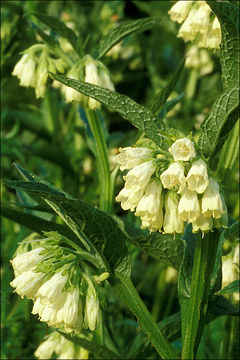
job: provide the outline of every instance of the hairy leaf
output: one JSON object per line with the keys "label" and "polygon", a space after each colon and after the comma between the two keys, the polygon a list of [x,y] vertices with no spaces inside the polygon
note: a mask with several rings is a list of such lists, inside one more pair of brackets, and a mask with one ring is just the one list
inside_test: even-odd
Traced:
{"label": "hairy leaf", "polygon": [[171,78],[168,83],[153,99],[150,105],[149,106],[150,110],[155,114],[158,114],[170,95],[172,91],[173,91],[181,73],[183,68],[184,68],[185,59],[186,58],[182,59],[175,72]]}
{"label": "hairy leaf", "polygon": [[107,89],[88,83],[83,82],[78,80],[71,79],[63,75],[59,75],[50,73],[53,78],[59,81],[67,86],[71,87],[85,95],[89,96],[100,102],[108,108],[108,109],[113,110],[120,114],[123,118],[131,122],[135,126],[144,132],[151,139],[159,146],[163,146],[163,139],[161,136],[161,130],[166,132],[166,125],[161,121],[160,123],[158,120],[158,127],[156,124],[157,119],[155,115],[152,114],[152,112],[143,106],[136,103],[136,102],[125,95],[122,95]]}
{"label": "hairy leaf", "polygon": [[204,157],[209,159],[212,156],[221,148],[224,143],[226,139],[228,134],[236,122],[238,118],[239,94],[238,84],[233,87],[226,90],[216,101],[213,105],[212,109],[201,125],[201,131],[199,139],[198,144],[200,151]]}
{"label": "hairy leaf", "polygon": [[223,295],[226,294],[237,292],[239,292],[240,288],[240,280],[238,280],[240,279],[236,280],[232,282],[216,293],[217,294]]}
{"label": "hairy leaf", "polygon": [[222,77],[224,88],[232,87],[239,82],[239,21],[239,9],[235,6],[233,2],[227,1],[222,1],[218,2],[214,1],[206,1],[218,18],[221,26],[222,40],[221,45],[220,56],[220,60],[222,68]]}
{"label": "hairy leaf", "polygon": [[128,222],[122,220],[114,215],[114,219],[116,220],[127,239],[131,242],[139,247],[145,252],[154,258],[163,261],[174,268],[179,269],[182,260],[184,247],[183,242],[180,235],[177,234],[175,237],[169,234],[162,234],[158,232],[150,233],[137,228]]}
{"label": "hairy leaf", "polygon": [[116,27],[108,33],[100,40],[99,44],[95,50],[93,55],[98,58],[100,58],[106,54],[114,45],[120,41],[125,37],[135,32],[142,32],[149,29],[155,25],[160,21],[160,18],[151,18],[147,17],[149,18],[142,18],[144,19],[126,21],[122,23],[118,26]]}
{"label": "hairy leaf", "polygon": [[49,16],[45,14],[38,13],[34,13],[30,15],[32,15],[36,16],[36,17],[49,27],[56,32],[61,36],[67,39],[71,44],[75,49],[77,38],[77,37],[73,30],[68,27],[61,21],[57,18],[52,16]]}
{"label": "hairy leaf", "polygon": [[115,221],[107,214],[99,210],[93,206],[71,197],[61,190],[49,185],[46,181],[42,182],[32,180],[32,176],[24,168],[23,170],[24,176],[27,181],[7,181],[6,184],[12,188],[19,189],[38,196],[45,200],[53,209],[66,223],[68,227],[72,230],[87,249],[93,251],[102,258],[103,263],[112,271],[117,268],[119,271],[129,275],[130,269],[128,254],[125,245],[125,237]]}

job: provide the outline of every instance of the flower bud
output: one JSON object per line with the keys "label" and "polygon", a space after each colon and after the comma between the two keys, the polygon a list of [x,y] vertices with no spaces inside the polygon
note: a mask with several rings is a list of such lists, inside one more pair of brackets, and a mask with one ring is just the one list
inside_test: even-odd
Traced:
{"label": "flower bud", "polygon": [[197,160],[198,161],[193,162],[192,166],[189,171],[186,180],[188,184],[189,190],[194,191],[198,193],[203,193],[206,189],[209,183],[207,168],[207,166],[205,162],[201,159]]}
{"label": "flower bud", "polygon": [[122,171],[126,169],[131,169],[141,164],[151,158],[151,154],[152,152],[150,149],[142,147],[127,147],[123,148],[119,148],[119,154],[115,156],[116,162],[120,164],[120,170]]}
{"label": "flower bud", "polygon": [[165,212],[163,224],[163,228],[165,233],[183,233],[184,231],[184,224],[180,217],[178,215],[178,205],[179,203],[177,194],[171,191],[168,191],[165,200]]}
{"label": "flower bud", "polygon": [[184,188],[186,183],[186,179],[184,175],[184,167],[181,163],[177,162],[171,163],[167,170],[162,173],[160,177],[162,183],[164,188],[171,189],[175,187],[176,186],[178,186],[178,193],[182,192]]}
{"label": "flower bud", "polygon": [[218,182],[211,177],[210,176],[208,188],[207,187],[202,199],[202,214],[206,217],[211,217],[211,216],[216,219],[220,219],[221,217],[225,212],[223,205],[223,204],[219,191],[219,187]]}
{"label": "flower bud", "polygon": [[99,317],[99,300],[95,290],[94,286],[89,284],[86,296],[85,310],[84,319],[84,325],[90,329],[90,330],[94,331],[97,325],[98,325]]}
{"label": "flower bud", "polygon": [[176,140],[168,150],[173,156],[175,161],[180,161],[180,160],[184,161],[188,161],[191,157],[192,158],[196,156],[196,154],[193,142],[187,138],[182,138],[177,140]]}

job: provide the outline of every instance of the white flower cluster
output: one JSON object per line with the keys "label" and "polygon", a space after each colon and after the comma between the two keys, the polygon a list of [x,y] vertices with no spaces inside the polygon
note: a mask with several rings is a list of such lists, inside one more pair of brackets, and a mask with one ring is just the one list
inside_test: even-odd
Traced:
{"label": "white flower cluster", "polygon": [[[193,160],[196,156],[194,143],[186,137],[175,141],[168,150],[174,160],[165,171],[162,171],[159,179],[158,170],[158,159],[153,159],[153,151],[147,148],[134,147],[120,148],[120,153],[116,156],[116,160],[120,165],[121,170],[130,170],[124,178],[126,184],[115,199],[120,202],[123,209],[128,210],[135,211],[135,215],[140,217],[142,221],[142,228],[147,228],[151,231],[163,231],[166,233],[183,233],[184,229],[184,222],[192,223],[193,232],[202,231],[208,231],[215,227],[226,225],[227,212],[223,197],[220,193],[218,183],[213,177],[209,177],[208,173],[207,164],[201,159]],[[159,159],[160,164],[163,160]]]}
{"label": "white flower cluster", "polygon": [[90,353],[85,349],[79,346],[68,340],[62,335],[56,331],[54,331],[49,335],[47,336],[43,342],[39,345],[34,354],[36,358],[41,359],[50,359],[54,353],[58,356],[57,359],[88,359]]}
{"label": "white flower cluster", "polygon": [[[41,267],[45,261],[49,263],[49,257],[43,246],[17,256],[11,261],[15,274],[15,278],[10,284],[21,297],[26,297],[33,300],[34,305],[31,313],[39,315],[39,320],[57,328],[64,328],[65,332],[69,333],[74,331],[79,333],[83,326],[91,330],[95,330],[99,320],[99,300],[95,289],[89,277],[86,294],[81,297],[78,287],[72,285],[68,287],[69,279],[69,272],[65,265],[54,273],[44,272],[39,271],[37,267],[41,262]],[[71,283],[77,283],[71,277]],[[83,306],[84,302],[85,308]]]}
{"label": "white flower cluster", "polygon": [[[94,60],[90,55],[86,55],[82,60],[82,61],[73,66],[73,68],[68,72],[67,76],[73,79],[80,80],[102,87],[107,89],[114,90],[114,86],[111,80],[110,75],[108,69],[104,65],[104,64],[97,60]],[[77,91],[70,87],[62,85],[62,91],[65,96],[67,102],[71,102],[75,101],[80,102],[83,106],[87,106],[89,108],[93,110],[101,107],[101,104],[97,101],[90,97],[83,95]],[[84,73],[84,76],[81,74]]]}
{"label": "white flower cluster", "polygon": [[[60,59],[55,59],[50,56],[49,50],[46,45],[41,44],[37,44],[32,46],[24,51],[22,56],[15,66],[13,70],[12,75],[18,77],[20,81],[20,85],[26,87],[31,87],[35,88],[35,92],[36,98],[43,97],[46,91],[46,85],[48,77],[48,72],[50,71],[55,73],[57,71],[63,73],[65,68],[65,63]],[[40,51],[42,53],[39,55]]]}
{"label": "white flower cluster", "polygon": [[169,11],[169,14],[172,20],[182,24],[177,35],[185,40],[183,41],[192,41],[196,40],[198,47],[208,48],[215,49],[219,48],[221,40],[221,29],[220,24],[216,16],[212,16],[211,9],[205,1],[184,1],[180,0],[173,5]]}

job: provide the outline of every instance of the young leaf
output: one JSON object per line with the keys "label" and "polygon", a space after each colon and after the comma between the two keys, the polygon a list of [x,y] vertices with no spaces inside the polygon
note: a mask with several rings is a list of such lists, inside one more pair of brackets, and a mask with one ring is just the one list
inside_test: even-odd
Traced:
{"label": "young leaf", "polygon": [[65,221],[68,226],[76,235],[86,248],[91,249],[95,252],[96,256],[100,256],[106,267],[110,270],[118,269],[119,272],[123,272],[125,275],[130,273],[130,267],[127,249],[125,246],[125,237],[115,221],[107,214],[97,209],[93,206],[76,199],[71,198],[69,194],[67,197],[63,191],[51,186],[46,182],[32,181],[31,176],[26,170],[24,170],[25,178],[27,177],[28,181],[10,181],[6,182],[9,187],[17,189],[21,189],[25,191],[38,196],[47,202],[60,217]]}
{"label": "young leaf", "polygon": [[239,9],[234,4],[234,2],[226,1],[222,1],[218,2],[214,1],[207,1],[208,4],[217,17],[221,25],[222,40],[221,44],[220,55],[220,60],[222,68],[222,77],[224,88],[232,87],[239,82],[239,17]]}
{"label": "young leaf", "polygon": [[163,139],[161,136],[161,130],[166,132],[166,125],[162,122],[157,121],[158,127],[156,124],[157,119],[155,115],[152,114],[152,112],[143,106],[138,104],[133,100],[126,96],[98,86],[78,80],[71,79],[63,75],[59,75],[50,73],[53,78],[70,87],[80,92],[85,95],[90,96],[104,105],[109,109],[117,112],[125,119],[131,122],[135,126],[141,130],[160,147],[163,146],[164,148]]}
{"label": "young leaf", "polygon": [[135,32],[142,32],[149,29],[155,25],[160,21],[160,18],[151,18],[147,17],[149,18],[142,18],[144,19],[126,21],[121,24],[112,30],[108,33],[100,40],[99,44],[95,50],[94,51],[93,56],[99,59],[105,55],[114,45],[120,41],[125,37]]}
{"label": "young leaf", "polygon": [[149,108],[153,113],[157,115],[160,111],[163,106],[173,90],[174,90],[176,84],[178,80],[183,68],[184,68],[185,58],[183,58],[177,68],[175,72],[171,78],[168,83],[153,99],[149,106]]}
{"label": "young leaf", "polygon": [[216,293],[218,296],[218,294],[222,295],[236,292],[239,292],[240,288],[240,280],[238,279],[232,282]]}
{"label": "young leaf", "polygon": [[232,128],[236,122],[238,118],[239,96],[239,89],[237,84],[233,87],[226,90],[216,101],[213,105],[212,109],[201,125],[201,132],[199,137],[198,144],[200,151],[205,158],[210,158],[221,149],[226,139],[229,132]]}
{"label": "young leaf", "polygon": [[45,24],[50,27],[50,28],[56,32],[61,36],[68,40],[73,47],[74,48],[75,48],[77,39],[77,37],[73,30],[68,27],[61,21],[57,18],[53,16],[49,16],[45,14],[37,13],[32,13],[31,15],[35,16]]}

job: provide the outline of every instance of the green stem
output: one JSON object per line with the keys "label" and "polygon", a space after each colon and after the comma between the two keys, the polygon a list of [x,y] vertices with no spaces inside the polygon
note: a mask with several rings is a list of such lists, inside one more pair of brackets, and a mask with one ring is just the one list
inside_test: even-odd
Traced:
{"label": "green stem", "polygon": [[107,212],[111,212],[112,208],[113,194],[113,187],[111,181],[110,167],[109,164],[108,150],[103,131],[99,117],[97,113],[91,110],[86,110],[86,112],[91,131],[95,140],[96,148],[96,156],[98,172],[99,176],[100,188],[100,209]]}
{"label": "green stem", "polygon": [[196,239],[192,277],[189,304],[189,314],[185,328],[185,333],[183,336],[182,359],[194,359],[200,341],[206,318],[211,278],[212,271],[215,263],[219,238],[217,231],[214,233],[205,234],[203,239],[199,233]]}
{"label": "green stem", "polygon": [[115,272],[115,277],[112,277],[110,281],[118,295],[122,298],[130,310],[136,317],[142,329],[146,334],[154,347],[162,359],[178,359],[178,357],[171,345],[164,337],[159,329],[158,325],[153,319],[151,315],[143,302],[139,296],[129,277],[122,274],[118,272]]}
{"label": "green stem", "polygon": [[221,182],[225,182],[227,176],[229,176],[229,172],[231,171],[236,159],[238,154],[239,144],[239,119],[238,121],[232,130],[223,148],[220,159],[217,171],[217,174],[218,178],[221,178]]}

